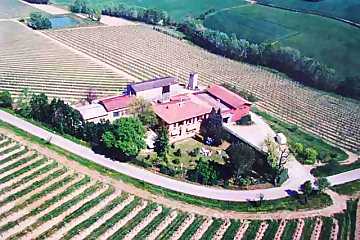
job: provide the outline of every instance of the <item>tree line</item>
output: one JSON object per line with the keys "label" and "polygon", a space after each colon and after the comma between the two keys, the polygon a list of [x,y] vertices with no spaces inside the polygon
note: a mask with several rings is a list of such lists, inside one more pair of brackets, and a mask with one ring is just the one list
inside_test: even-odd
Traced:
{"label": "tree line", "polygon": [[114,7],[109,7],[105,8],[102,10],[102,14],[116,17],[120,17],[132,20],[144,22],[149,24],[158,25],[167,25],[171,24],[171,20],[167,12],[157,9],[148,9],[136,6],[128,6],[124,4],[120,4]]}
{"label": "tree line", "polygon": [[236,60],[256,65],[260,65],[272,68],[284,73],[296,81],[308,86],[323,90],[340,94],[344,96],[360,99],[360,76],[341,79],[336,73],[334,69],[330,68],[313,58],[302,55],[299,50],[289,47],[285,47],[278,44],[264,43],[258,44],[252,43],[244,39],[240,39],[234,34],[228,34],[218,31],[206,28],[198,21],[190,19],[179,25],[179,29],[186,35],[189,40],[202,47],[214,53]]}
{"label": "tree line", "polygon": [[[201,21],[207,14],[212,12],[212,9],[206,12],[196,19],[188,19],[183,22],[173,22],[166,11],[155,9],[148,9],[141,7],[120,4],[116,6],[106,7],[101,10],[102,14],[129,19],[155,25],[170,25],[175,27],[180,31],[184,33],[187,39],[211,52],[239,61],[249,63],[255,65],[259,65],[275,69],[280,72],[284,73],[294,80],[303,84],[309,86],[322,90],[339,94],[350,98],[360,99],[360,76],[349,76],[344,79],[337,74],[335,70],[313,58],[305,56],[298,50],[290,47],[282,46],[278,43],[275,44],[267,43],[256,44],[244,39],[240,39],[234,34],[229,34],[215,30],[209,29],[203,26]],[[75,3],[81,3],[82,9],[89,9],[86,0],[76,0]]]}
{"label": "tree line", "polygon": [[0,93],[0,107],[12,109],[18,114],[25,118],[34,120],[41,123],[45,126],[63,135],[71,136],[89,143],[93,149],[117,160],[125,161],[136,157],[141,150],[146,147],[145,138],[146,128],[150,127],[156,120],[154,113],[148,109],[148,105],[144,106],[142,101],[137,101],[133,103],[132,110],[137,113],[132,117],[124,117],[117,120],[112,123],[108,121],[101,121],[98,123],[88,122],[84,120],[79,111],[75,109],[60,99],[54,98],[50,101],[44,93],[38,94],[32,94],[26,89],[22,91],[15,104],[13,101],[10,93],[6,91]]}
{"label": "tree line", "polygon": [[25,0],[26,2],[38,4],[48,4],[49,2],[49,0]]}

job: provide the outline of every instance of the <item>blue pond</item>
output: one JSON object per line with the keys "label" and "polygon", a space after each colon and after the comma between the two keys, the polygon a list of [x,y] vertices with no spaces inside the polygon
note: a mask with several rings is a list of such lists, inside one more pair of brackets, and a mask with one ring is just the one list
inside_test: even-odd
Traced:
{"label": "blue pond", "polygon": [[71,17],[67,16],[59,16],[51,18],[50,19],[52,25],[52,28],[58,29],[59,28],[63,28],[75,26],[79,24],[80,22],[77,20]]}

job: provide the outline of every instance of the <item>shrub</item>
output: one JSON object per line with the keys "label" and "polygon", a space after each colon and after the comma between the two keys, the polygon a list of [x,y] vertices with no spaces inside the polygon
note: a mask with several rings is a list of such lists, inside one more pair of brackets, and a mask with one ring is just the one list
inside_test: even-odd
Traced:
{"label": "shrub", "polygon": [[321,193],[329,187],[330,187],[330,182],[326,179],[328,178],[322,177],[320,178],[318,178],[316,182],[316,184],[318,188],[319,193]]}
{"label": "shrub", "polygon": [[88,8],[87,4],[85,0],[75,0],[73,4],[71,5],[70,6],[70,11],[76,13],[88,13],[89,11],[89,6]]}
{"label": "shrub", "polygon": [[304,145],[301,143],[296,143],[294,144],[293,144],[292,148],[293,152],[297,155],[302,156],[304,152]]}
{"label": "shrub", "polygon": [[277,176],[276,181],[276,185],[279,186],[281,185],[289,178],[288,173],[288,169],[283,169],[279,175]]}
{"label": "shrub", "polygon": [[251,125],[252,121],[250,113],[249,115],[247,115],[243,117],[238,121],[236,123],[239,125]]}
{"label": "shrub", "polygon": [[9,91],[2,91],[4,92],[0,92],[0,107],[8,108],[12,108],[12,105],[13,101],[11,95]]}
{"label": "shrub", "polygon": [[161,174],[162,173],[166,175],[173,176],[174,176],[180,173],[179,172],[177,169],[175,169],[170,167],[164,164],[160,164],[159,169]]}
{"label": "shrub", "polygon": [[315,149],[311,148],[306,148],[305,151],[305,164],[314,164],[317,158],[318,154],[318,153]]}
{"label": "shrub", "polygon": [[38,12],[34,12],[30,14],[30,18],[28,21],[28,26],[36,30],[50,29],[52,26],[49,17]]}
{"label": "shrub", "polygon": [[200,153],[200,148],[198,147],[194,148],[189,154],[190,156],[195,157],[199,155]]}

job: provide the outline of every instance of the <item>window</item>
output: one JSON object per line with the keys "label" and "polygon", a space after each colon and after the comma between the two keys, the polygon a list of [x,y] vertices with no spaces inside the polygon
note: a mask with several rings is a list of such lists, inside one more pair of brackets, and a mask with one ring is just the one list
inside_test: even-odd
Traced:
{"label": "window", "polygon": [[118,112],[113,112],[113,117],[119,117],[120,115],[120,113]]}
{"label": "window", "polygon": [[166,86],[165,85],[162,89],[162,93],[164,94],[165,93],[169,93],[170,91],[170,85]]}

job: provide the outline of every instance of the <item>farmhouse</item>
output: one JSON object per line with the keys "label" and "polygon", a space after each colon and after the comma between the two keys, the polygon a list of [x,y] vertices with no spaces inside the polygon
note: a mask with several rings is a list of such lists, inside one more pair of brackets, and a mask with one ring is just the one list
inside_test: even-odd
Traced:
{"label": "farmhouse", "polygon": [[185,86],[181,86],[175,77],[169,77],[157,78],[142,82],[129,84],[126,89],[125,94],[106,98],[98,100],[88,106],[77,107],[80,112],[86,121],[90,121],[97,122],[101,119],[112,121],[122,117],[131,115],[129,109],[130,105],[136,98],[140,97],[151,103],[154,111],[161,123],[168,128],[170,141],[173,142],[194,136],[199,131],[202,120],[208,116],[212,109],[220,110],[224,123],[231,123],[239,120],[250,113],[251,103],[236,94],[221,86],[217,85],[212,85],[201,90],[197,84],[198,77],[196,73],[191,73],[188,82]]}
{"label": "farmhouse", "polygon": [[157,78],[142,82],[138,83],[132,83],[127,86],[126,95],[132,96],[141,97],[148,101],[159,101],[164,102],[169,100],[171,95],[176,94],[179,90],[180,87],[178,81],[175,77],[164,77],[162,78]]}
{"label": "farmhouse", "polygon": [[182,94],[171,97],[169,102],[164,103],[154,104],[154,111],[159,118],[168,128],[171,142],[173,142],[194,136],[200,129],[201,121],[210,113],[213,108],[216,110],[220,109],[224,123],[236,122],[245,116],[249,114],[251,105],[251,103],[223,87],[216,85],[212,85],[205,89],[206,90],[192,92],[187,94]]}
{"label": "farmhouse", "polygon": [[115,96],[107,98],[102,99],[98,101],[100,105],[102,105],[105,109],[107,113],[107,120],[111,121],[111,122],[121,117],[125,117],[130,115],[129,108],[130,105],[132,101],[137,97],[133,96],[127,95],[122,95],[120,96]]}

